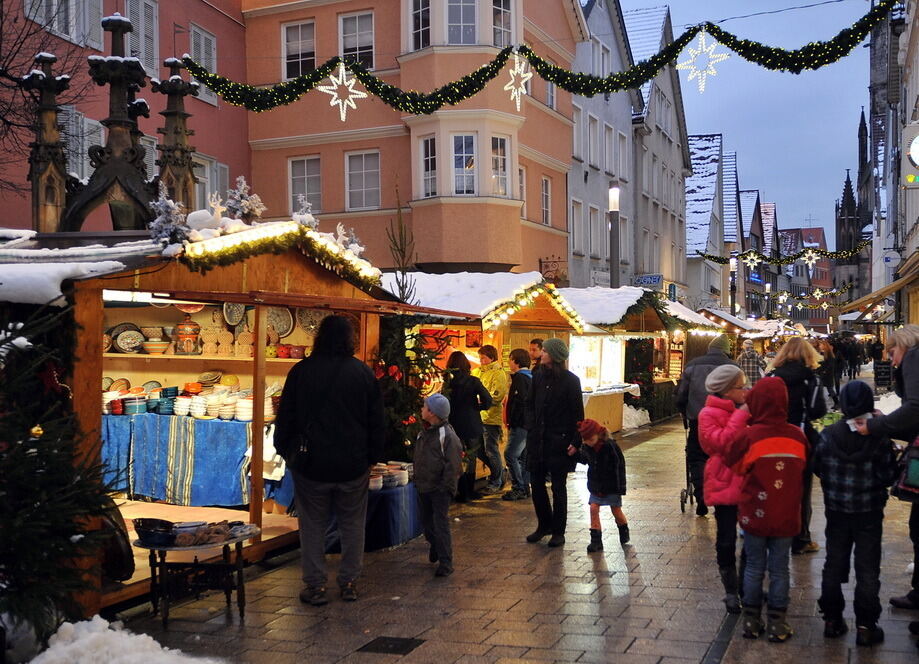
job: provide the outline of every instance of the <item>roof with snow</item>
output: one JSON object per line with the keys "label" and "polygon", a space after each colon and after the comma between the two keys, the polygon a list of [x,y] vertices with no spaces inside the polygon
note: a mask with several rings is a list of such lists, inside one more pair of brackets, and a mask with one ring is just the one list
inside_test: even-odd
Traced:
{"label": "roof with snow", "polygon": [[675,301],[666,300],[664,304],[668,314],[673,317],[696,326],[708,328],[718,328],[718,325],[708,318],[690,309],[679,302]]}
{"label": "roof with snow", "polygon": [[738,318],[724,311],[717,309],[706,307],[701,310],[701,312],[707,312],[708,314],[726,322],[731,325],[745,331],[749,331],[755,329],[749,322]]}
{"label": "roof with snow", "polygon": [[[636,9],[623,12],[630,47],[632,52],[633,60],[636,64],[650,58],[660,50],[663,44],[665,22],[669,14],[669,6],[660,6]],[[649,106],[648,102],[652,83],[650,80],[641,87],[641,92],[644,103],[644,109],[639,116],[643,117]]]}
{"label": "roof with snow", "polygon": [[560,293],[588,323],[595,325],[615,325],[621,322],[625,316],[627,310],[638,302],[647,291],[642,288],[630,286],[624,286],[617,288],[595,286],[587,288],[568,288],[558,289]]}
{"label": "roof with snow", "polygon": [[99,261],[95,262],[68,262],[64,263],[34,262],[3,264],[0,280],[0,302],[27,304],[49,304],[62,307],[65,302],[62,290],[62,283],[67,280],[101,276],[126,270],[127,265],[118,261]]}
{"label": "roof with snow", "polygon": [[810,227],[800,229],[802,236],[804,247],[809,247],[827,250],[826,238],[824,230],[822,227]]}
{"label": "roof with snow", "polygon": [[723,230],[724,242],[738,242],[737,232],[738,216],[738,202],[739,186],[737,172],[737,152],[726,152],[722,158],[723,169],[722,184]]}
{"label": "roof with snow", "polygon": [[722,134],[717,134],[689,135],[689,149],[691,157],[692,175],[685,179],[686,233],[686,256],[690,258],[695,257],[697,252],[707,252],[714,205],[717,193],[719,169],[721,165],[722,149]]}
{"label": "roof with snow", "polygon": [[[425,307],[468,313],[483,317],[488,313],[503,304],[515,301],[516,294],[545,281],[541,272],[533,271],[522,273],[481,273],[465,272],[445,274],[432,274],[421,272],[410,272],[414,285],[417,303]],[[382,287],[391,292],[397,292],[395,273],[387,273],[382,276]]]}
{"label": "roof with snow", "polygon": [[771,256],[773,239],[775,235],[776,219],[776,203],[761,203],[761,221],[763,229],[763,253]]}
{"label": "roof with snow", "polygon": [[797,334],[788,319],[769,319],[767,320],[752,320],[748,322],[754,329],[747,333],[741,335],[747,338],[765,338],[782,335]]}
{"label": "roof with snow", "polygon": [[744,190],[739,192],[740,210],[739,209],[744,238],[749,237],[752,227],[759,198],[759,190]]}

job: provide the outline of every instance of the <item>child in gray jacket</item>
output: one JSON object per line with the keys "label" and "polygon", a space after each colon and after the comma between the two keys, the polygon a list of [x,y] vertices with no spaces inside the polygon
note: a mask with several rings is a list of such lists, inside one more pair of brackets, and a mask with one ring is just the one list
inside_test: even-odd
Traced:
{"label": "child in gray jacket", "polygon": [[440,393],[428,396],[422,408],[423,429],[418,435],[413,456],[414,466],[414,481],[419,494],[424,537],[430,543],[429,562],[439,562],[434,576],[443,577],[453,573],[451,535],[448,511],[451,500],[457,489],[457,483],[462,471],[462,444],[448,421],[450,410],[449,400]]}

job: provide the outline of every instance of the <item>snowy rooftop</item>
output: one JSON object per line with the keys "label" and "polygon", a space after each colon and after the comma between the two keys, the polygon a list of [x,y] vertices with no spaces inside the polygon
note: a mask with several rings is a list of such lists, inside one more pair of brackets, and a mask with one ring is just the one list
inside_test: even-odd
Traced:
{"label": "snowy rooftop", "polygon": [[[430,308],[473,314],[482,317],[502,304],[514,301],[520,292],[543,281],[543,276],[539,271],[522,273],[479,273],[465,272],[446,274],[432,274],[421,272],[410,273],[415,286],[415,296],[419,305]],[[382,287],[392,293],[397,292],[395,273],[382,274]]]}
{"label": "snowy rooftop", "polygon": [[636,303],[646,293],[645,289],[629,286],[624,286],[617,288],[611,288],[599,286],[595,286],[587,288],[563,288],[558,291],[588,323],[595,325],[616,325],[623,319],[627,310]]}
{"label": "snowy rooftop", "polygon": [[741,335],[750,338],[767,338],[794,331],[788,319],[770,319],[768,320],[752,320],[747,322],[755,329],[750,332]]}
{"label": "snowy rooftop", "polygon": [[746,331],[753,330],[754,328],[749,321],[742,320],[724,311],[707,307],[702,309],[702,312],[708,312],[717,317],[718,319],[723,320],[736,327]]}
{"label": "snowy rooftop", "polygon": [[0,302],[35,304],[45,304],[49,303],[59,306],[63,305],[62,282],[69,279],[80,279],[114,273],[126,269],[126,264],[116,261],[101,261],[97,262],[37,263],[13,263],[3,264],[0,273]]}
{"label": "snowy rooftop", "polygon": [[773,240],[775,236],[776,218],[776,203],[761,203],[761,219],[763,230],[763,253],[771,256]]}
{"label": "snowy rooftop", "polygon": [[724,237],[724,242],[737,242],[738,202],[739,186],[737,172],[737,152],[727,152],[722,157],[723,168],[722,194]]}
{"label": "snowy rooftop", "polygon": [[704,316],[690,309],[679,302],[667,300],[665,303],[665,307],[671,316],[694,325],[711,328],[719,326]]}
{"label": "snowy rooftop", "polygon": [[[162,251],[163,246],[162,242],[151,240],[136,241],[119,243],[109,246],[99,244],[62,248],[19,248],[19,242],[10,242],[5,245],[0,245],[0,261],[9,260],[24,260],[32,262],[59,262],[84,259],[117,259],[132,256],[142,256],[158,254]],[[22,239],[31,239],[30,235]]]}
{"label": "snowy rooftop", "polygon": [[697,251],[707,252],[713,209],[717,193],[719,169],[721,165],[722,141],[722,134],[689,135],[688,144],[691,157],[692,175],[685,180],[686,221],[686,256],[690,258],[695,257]]}
{"label": "snowy rooftop", "polygon": [[750,234],[759,198],[759,190],[744,190],[739,192],[740,208],[740,216],[743,230],[743,234],[745,238],[750,236]]}
{"label": "snowy rooftop", "polygon": [[811,227],[801,229],[802,236],[805,247],[812,247],[825,250],[827,249],[825,233],[823,227]]}
{"label": "snowy rooftop", "polygon": [[[648,59],[659,51],[663,44],[665,22],[669,14],[669,7],[663,4],[662,6],[643,8],[623,12],[623,16],[634,63],[638,63]],[[648,112],[651,83],[650,81],[641,87],[641,92],[644,103],[644,110],[642,116]]]}

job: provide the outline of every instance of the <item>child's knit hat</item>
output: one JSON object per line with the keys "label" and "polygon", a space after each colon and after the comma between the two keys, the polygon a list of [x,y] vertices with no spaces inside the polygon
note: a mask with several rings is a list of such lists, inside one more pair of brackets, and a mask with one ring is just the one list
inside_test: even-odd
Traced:
{"label": "child's knit hat", "polygon": [[435,393],[426,398],[425,403],[429,411],[445,422],[449,417],[451,409],[450,403],[447,397],[439,393]]}
{"label": "child's knit hat", "polygon": [[602,439],[606,437],[607,431],[600,423],[592,419],[586,419],[578,423],[578,431],[582,439],[586,440],[597,434]]}
{"label": "child's knit hat", "polygon": [[867,383],[859,380],[853,380],[845,384],[840,391],[839,399],[842,412],[845,418],[852,418],[866,413],[870,413],[875,409],[873,391]]}

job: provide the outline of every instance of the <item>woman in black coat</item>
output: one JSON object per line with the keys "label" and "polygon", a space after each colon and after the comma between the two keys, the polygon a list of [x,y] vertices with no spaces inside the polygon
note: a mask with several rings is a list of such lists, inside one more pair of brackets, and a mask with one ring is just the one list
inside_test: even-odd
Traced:
{"label": "woman in black coat", "polygon": [[[895,392],[901,399],[901,406],[887,415],[877,414],[871,419],[855,423],[859,432],[865,435],[882,435],[912,443],[919,434],[919,325],[906,325],[890,333],[887,343],[887,353],[894,369],[893,373]],[[890,598],[890,604],[897,608],[919,610],[919,502],[911,505],[909,521],[909,534],[914,550],[914,566],[911,590],[904,596]],[[910,631],[919,630],[919,621],[910,624]]]}
{"label": "woman in black coat", "polygon": [[[781,378],[788,389],[788,422],[801,427],[810,444],[807,455],[809,460],[818,436],[811,422],[826,415],[826,403],[816,371],[819,367],[820,356],[810,343],[801,337],[792,337],[782,347],[773,361],[771,375]],[[804,473],[803,484],[801,520],[802,524],[801,532],[794,539],[792,545],[792,553],[811,553],[819,550],[819,546],[812,540],[809,528],[812,512],[811,495],[813,479],[812,469],[808,467]]]}
{"label": "woman in black coat", "polygon": [[[564,545],[567,513],[567,474],[573,470],[576,462],[568,453],[568,446],[581,447],[577,426],[584,418],[582,393],[579,378],[565,368],[569,348],[560,339],[550,338],[543,343],[539,370],[534,371],[531,388],[526,405],[526,414],[528,434],[526,447],[527,465],[531,479],[531,495],[538,522],[536,530],[526,537],[528,542],[537,542],[550,533],[549,547]],[[552,499],[551,505],[545,484],[546,474],[551,477]]]}
{"label": "woman in black coat", "polygon": [[449,421],[463,445],[465,456],[465,470],[459,481],[457,501],[464,502],[480,497],[475,491],[476,462],[484,430],[480,412],[492,407],[491,395],[478,378],[471,375],[471,365],[463,352],[455,351],[449,356],[446,368],[446,380],[443,393],[450,399],[450,410]]}

